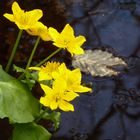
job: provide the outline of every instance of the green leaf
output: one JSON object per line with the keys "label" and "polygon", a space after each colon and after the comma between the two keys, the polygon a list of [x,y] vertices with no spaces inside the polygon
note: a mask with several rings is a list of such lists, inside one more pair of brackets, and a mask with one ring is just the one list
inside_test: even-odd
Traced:
{"label": "green leaf", "polygon": [[15,65],[13,65],[13,70],[17,72],[23,72],[24,74],[25,70],[24,69]]}
{"label": "green leaf", "polygon": [[42,117],[42,118],[47,120],[51,120],[54,124],[55,129],[59,128],[60,123],[60,119],[61,113],[59,112],[50,112],[52,113],[45,112],[43,116]]}
{"label": "green leaf", "polygon": [[29,73],[31,72],[27,70],[25,73],[25,78],[27,79],[23,80],[22,81],[22,82],[27,84],[30,90],[32,89],[35,84],[37,80],[38,73]]}
{"label": "green leaf", "polygon": [[31,122],[39,115],[40,109],[40,104],[32,95],[32,94],[27,86],[8,74],[4,71],[3,70],[1,66],[0,67],[0,118],[4,118],[7,117],[9,118],[11,122],[24,123]]}
{"label": "green leaf", "polygon": [[38,71],[34,72],[30,72],[31,78],[35,80],[36,81],[38,81]]}
{"label": "green leaf", "polygon": [[52,86],[53,82],[53,80],[43,80],[38,82],[40,82],[40,84],[46,85],[50,87]]}
{"label": "green leaf", "polygon": [[[32,77],[33,76],[29,73],[30,72],[22,68],[15,65],[13,65],[13,70],[15,70],[17,72],[22,72],[23,74],[22,75],[26,78],[20,81],[23,83],[28,85],[27,86],[29,87],[30,91],[31,90],[35,84],[35,80],[31,79]],[[19,77],[19,79],[20,79],[20,78]]]}
{"label": "green leaf", "polygon": [[14,129],[13,132],[12,140],[49,140],[51,136],[51,134],[43,127],[34,123],[29,123],[25,124],[16,124]]}
{"label": "green leaf", "polygon": [[33,88],[35,84],[35,80],[29,79],[24,79],[26,80],[21,80],[21,82],[27,84],[27,86],[28,86],[31,91],[32,89]]}

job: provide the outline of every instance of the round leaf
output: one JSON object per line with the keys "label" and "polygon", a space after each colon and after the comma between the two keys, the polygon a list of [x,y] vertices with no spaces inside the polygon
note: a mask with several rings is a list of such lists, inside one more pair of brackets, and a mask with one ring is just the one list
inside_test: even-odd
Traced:
{"label": "round leaf", "polygon": [[14,129],[13,131],[13,135],[12,140],[49,140],[51,136],[51,134],[43,127],[34,123],[28,123],[26,124],[16,124]]}
{"label": "round leaf", "polygon": [[9,118],[11,122],[23,123],[32,122],[39,113],[40,111],[40,105],[38,101],[33,97],[28,87],[13,77],[8,74],[0,67],[0,118],[4,118],[7,117]]}

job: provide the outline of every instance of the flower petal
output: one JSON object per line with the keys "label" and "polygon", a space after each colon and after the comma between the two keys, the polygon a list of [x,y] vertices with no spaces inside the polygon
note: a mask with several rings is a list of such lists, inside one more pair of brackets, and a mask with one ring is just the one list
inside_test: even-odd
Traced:
{"label": "flower petal", "polygon": [[56,41],[59,35],[59,32],[55,29],[51,27],[50,26],[48,30],[50,35],[54,42],[55,41]]}
{"label": "flower petal", "polygon": [[39,67],[30,67],[27,69],[31,70],[35,70],[40,71],[42,69]]}
{"label": "flower petal", "polygon": [[14,16],[11,14],[5,13],[3,16],[12,22],[15,22]]}
{"label": "flower petal", "polygon": [[51,106],[50,105],[50,100],[47,99],[49,98],[43,97],[40,98],[40,103],[47,107]]}
{"label": "flower petal", "polygon": [[[56,92],[57,94],[57,92],[61,93],[65,93],[64,92],[66,89],[66,82],[64,80],[60,80],[58,79],[54,81],[53,84],[53,88],[54,92]],[[60,85],[61,85],[61,86],[60,87]]]}
{"label": "flower petal", "polygon": [[59,79],[58,78],[62,79],[66,79],[67,75],[68,70],[69,71],[66,66],[65,63],[62,63],[58,68],[58,70],[52,73],[52,77],[55,79]]}
{"label": "flower petal", "polygon": [[49,74],[43,71],[40,71],[38,75],[39,77],[39,81],[47,80],[51,80],[52,78]]}
{"label": "flower petal", "polygon": [[67,101],[71,101],[75,99],[75,98],[79,96],[77,93],[73,92],[65,92],[62,96],[63,99]]}
{"label": "flower petal", "polygon": [[92,89],[87,87],[85,87],[81,85],[77,86],[75,86],[74,92],[88,92],[92,91]]}
{"label": "flower petal", "polygon": [[83,54],[84,54],[84,50],[78,45],[77,44],[72,42],[72,44],[71,42],[67,48],[67,49],[71,54],[72,57],[73,55],[74,54],[78,54],[76,55]]}
{"label": "flower petal", "polygon": [[47,41],[51,41],[52,39],[48,33],[47,29],[46,32],[41,33],[40,36],[42,40]]}
{"label": "flower petal", "polygon": [[72,27],[68,24],[67,23],[61,33],[62,35],[62,37],[67,38],[70,40],[74,38],[74,31]]}
{"label": "flower petal", "polygon": [[79,54],[84,54],[84,50],[80,47],[76,47],[73,51],[74,54],[81,55]]}
{"label": "flower petal", "polygon": [[46,95],[44,96],[46,97],[41,97],[40,99],[40,103],[44,105],[45,106],[49,107],[53,110],[57,109],[58,105],[58,102],[56,102],[54,94],[48,94]]}
{"label": "flower petal", "polygon": [[43,14],[42,10],[38,9],[36,9],[31,11],[25,12],[26,16],[28,19],[28,24],[31,24],[32,26],[36,24],[35,23],[43,16]]}
{"label": "flower petal", "polygon": [[[17,2],[14,2],[12,5],[12,9],[13,15],[19,16],[20,16],[21,11],[23,13],[24,12],[19,6]],[[18,14],[19,14],[20,15],[18,15]]]}
{"label": "flower petal", "polygon": [[56,42],[56,44],[54,41],[53,45],[59,48],[65,48],[66,47],[64,43],[63,45],[63,42],[61,40],[57,39],[60,40]]}
{"label": "flower petal", "polygon": [[29,29],[26,31],[31,35],[39,35],[40,33],[40,31],[41,33],[43,29],[44,31],[47,27],[42,24],[41,22],[38,22]]}
{"label": "flower petal", "polygon": [[81,46],[86,40],[87,39],[83,36],[79,36],[75,38],[75,41],[77,45]]}
{"label": "flower petal", "polygon": [[[75,69],[70,72],[70,78],[75,82],[80,84],[81,82],[82,75],[80,69],[78,68]],[[74,78],[73,79],[73,77],[74,77]]]}
{"label": "flower petal", "polygon": [[53,110],[57,109],[58,107],[58,102],[57,102],[54,100],[52,100],[50,104],[50,108]]}
{"label": "flower petal", "polygon": [[[42,16],[43,15],[42,10],[36,9],[37,10],[33,10],[28,12],[24,12],[22,15],[22,12],[19,16],[19,13],[16,17],[15,22],[17,26],[21,29],[28,30],[29,29],[37,23],[37,22]],[[15,18],[15,15],[14,16]]]}
{"label": "flower petal", "polygon": [[42,84],[40,84],[41,88],[42,88],[46,95],[52,94],[53,92],[53,91],[49,86]]}
{"label": "flower petal", "polygon": [[59,101],[59,108],[64,111],[74,111],[74,106],[71,104],[65,101],[61,101],[60,103]]}
{"label": "flower petal", "polygon": [[25,30],[31,35],[35,35],[36,37],[36,35],[40,37],[41,37],[42,40],[47,41],[51,40],[51,37],[49,35],[47,26],[46,26],[42,23],[41,22],[37,22],[37,23],[30,28],[31,29]]}

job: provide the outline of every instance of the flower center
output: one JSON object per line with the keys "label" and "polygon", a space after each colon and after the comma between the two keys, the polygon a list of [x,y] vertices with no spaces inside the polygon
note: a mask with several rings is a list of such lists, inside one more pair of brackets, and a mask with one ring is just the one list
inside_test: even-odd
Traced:
{"label": "flower center", "polygon": [[71,42],[68,40],[64,40],[64,44],[66,45]]}

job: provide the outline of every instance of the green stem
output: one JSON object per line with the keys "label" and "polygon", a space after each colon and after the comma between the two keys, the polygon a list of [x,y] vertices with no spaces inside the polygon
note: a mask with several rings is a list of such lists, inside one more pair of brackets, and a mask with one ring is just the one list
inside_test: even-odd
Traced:
{"label": "green stem", "polygon": [[52,57],[62,49],[63,48],[60,48],[58,49],[51,54],[39,63],[35,66],[37,67],[40,66]]}
{"label": "green stem", "polygon": [[[35,67],[39,67],[40,66],[53,56],[61,50],[63,48],[60,48],[58,49],[51,54],[46,58],[36,65],[35,66]],[[22,79],[25,73],[21,74],[18,78],[20,81]],[[27,65],[26,68],[25,70],[27,70]]]}
{"label": "green stem", "polygon": [[15,43],[10,57],[5,69],[6,72],[8,72],[14,57],[19,43],[22,33],[23,30],[19,30],[19,32]]}
{"label": "green stem", "polygon": [[26,66],[26,71],[28,69],[31,63],[35,52],[39,43],[40,39],[40,37],[38,37],[36,41],[33,49],[29,58],[28,62]]}
{"label": "green stem", "polygon": [[39,43],[40,39],[40,37],[38,37],[36,41],[30,56],[27,63],[25,70],[25,72],[21,74],[18,78],[20,81],[22,79],[25,74],[26,71],[29,67],[31,63],[35,52]]}

